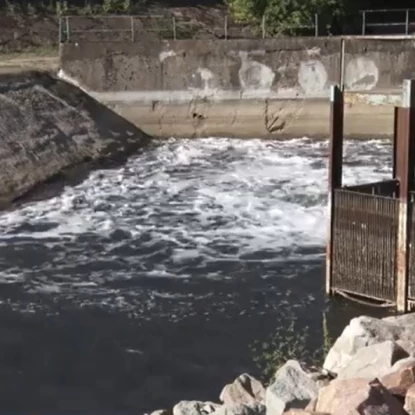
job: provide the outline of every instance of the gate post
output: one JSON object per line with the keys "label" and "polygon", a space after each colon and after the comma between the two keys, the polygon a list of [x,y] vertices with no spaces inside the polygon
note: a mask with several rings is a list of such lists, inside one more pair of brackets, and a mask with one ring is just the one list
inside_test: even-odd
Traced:
{"label": "gate post", "polygon": [[415,80],[405,80],[402,102],[402,105],[395,113],[397,117],[396,124],[396,134],[395,169],[396,179],[399,180],[399,215],[398,224],[397,247],[398,250],[396,258],[397,264],[396,298],[397,310],[405,313],[408,309],[408,286],[409,226],[409,191],[413,190],[414,178],[414,172],[415,130]]}
{"label": "gate post", "polygon": [[334,214],[334,189],[341,187],[342,183],[343,144],[344,101],[343,96],[343,92],[338,85],[332,85],[330,92],[330,128],[329,155],[328,198],[328,207],[329,221],[328,238],[326,252],[326,294],[331,294],[332,284],[332,249]]}

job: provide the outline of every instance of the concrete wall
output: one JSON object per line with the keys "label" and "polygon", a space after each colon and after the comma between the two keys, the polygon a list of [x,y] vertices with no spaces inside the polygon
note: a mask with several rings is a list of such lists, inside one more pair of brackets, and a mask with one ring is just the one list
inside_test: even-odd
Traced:
{"label": "concrete wall", "polygon": [[380,93],[387,93],[401,89],[403,80],[407,78],[411,78],[415,76],[415,42],[414,38],[376,39],[357,38],[359,39],[344,39],[344,84],[346,90],[365,91],[370,91]]}
{"label": "concrete wall", "polygon": [[[370,93],[369,98],[355,97],[349,100],[349,113],[346,119],[346,134],[356,136],[389,136],[392,131],[392,110],[372,106],[391,101],[389,94],[399,97],[402,80],[415,75],[415,44],[412,38],[371,39],[365,38],[283,38],[281,39],[216,41],[196,40],[162,41],[147,39],[134,43],[68,43],[61,46],[61,76],[77,84],[152,135],[161,136],[185,136],[194,137],[208,135],[271,137],[285,137],[302,135],[321,136],[328,133],[328,99],[330,85],[343,82],[347,91]],[[374,116],[382,116],[385,122],[373,126]],[[367,122],[374,128],[373,133],[367,129]]]}
{"label": "concrete wall", "polygon": [[340,39],[302,39],[288,38],[284,39],[217,41],[190,40],[182,41],[149,41],[145,43],[93,44],[86,43],[74,44],[63,44],[61,54],[61,64],[65,73],[93,91],[101,92],[140,91],[140,99],[187,99],[191,97],[210,97],[218,99],[277,97],[295,97],[299,95],[324,96],[331,83],[339,81],[340,69]]}
{"label": "concrete wall", "polygon": [[16,199],[24,196],[38,185],[59,175],[63,178],[68,172],[75,178],[97,162],[108,159],[113,161],[120,157],[128,156],[149,143],[149,138],[134,126],[78,89],[45,73],[25,72],[17,74],[0,74],[0,210]]}

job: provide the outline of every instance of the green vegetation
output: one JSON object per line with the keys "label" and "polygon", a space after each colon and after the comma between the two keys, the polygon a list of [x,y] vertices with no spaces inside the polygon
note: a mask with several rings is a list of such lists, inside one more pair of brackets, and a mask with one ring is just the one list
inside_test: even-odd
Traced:
{"label": "green vegetation", "polygon": [[265,32],[270,36],[275,36],[280,34],[291,35],[301,33],[307,28],[313,28],[315,24],[315,15],[318,14],[318,25],[322,32],[334,34],[352,32],[362,23],[359,10],[366,9],[397,8],[414,7],[409,0],[396,0],[392,6],[387,0],[262,0],[225,0],[232,15],[237,21],[249,23],[256,25],[257,29]]}
{"label": "green vegetation", "polygon": [[280,321],[276,321],[276,329],[266,342],[255,342],[251,348],[253,355],[253,359],[261,373],[261,379],[265,384],[269,384],[272,380],[277,370],[290,359],[296,360],[308,366],[321,366],[325,357],[335,341],[329,336],[325,315],[323,315],[322,340],[322,347],[313,350],[310,346],[310,331],[309,327],[300,327],[293,313],[289,311],[283,313],[284,317]]}
{"label": "green vegetation", "polygon": [[148,4],[147,0],[45,0],[41,1],[35,0],[32,1],[0,0],[0,9],[4,9],[11,14],[24,13],[24,14],[33,15],[44,13],[52,13],[58,15],[63,15],[68,13],[85,15],[94,14],[117,14],[121,13],[128,14],[136,12],[139,9],[144,7]]}
{"label": "green vegetation", "polygon": [[[306,34],[313,34],[317,13],[319,32],[324,34],[358,33],[361,23],[360,9],[398,8],[410,8],[413,0],[396,0],[392,6],[389,0],[195,0],[192,4],[190,0],[32,0],[0,0],[0,9],[12,14],[23,13],[33,15],[44,13],[52,13],[59,16],[66,14],[91,15],[102,14],[139,14],[148,11],[150,6],[159,6],[162,10],[172,6],[183,6],[188,5],[197,6],[202,4],[214,7],[224,3],[227,7],[229,14],[236,22],[245,23],[267,36]],[[384,15],[385,20],[394,18]]]}

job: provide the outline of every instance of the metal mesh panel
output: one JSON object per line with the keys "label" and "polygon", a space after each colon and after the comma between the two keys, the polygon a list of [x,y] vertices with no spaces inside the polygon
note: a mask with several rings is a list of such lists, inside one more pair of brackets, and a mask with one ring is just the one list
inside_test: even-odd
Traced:
{"label": "metal mesh panel", "polygon": [[334,190],[333,206],[332,263],[332,278],[333,288],[379,300],[395,301],[395,283],[396,277],[395,264],[398,223],[398,209],[399,203],[398,199],[341,189]]}
{"label": "metal mesh panel", "polygon": [[409,234],[408,271],[408,296],[411,300],[415,300],[415,193],[411,192],[409,211]]}

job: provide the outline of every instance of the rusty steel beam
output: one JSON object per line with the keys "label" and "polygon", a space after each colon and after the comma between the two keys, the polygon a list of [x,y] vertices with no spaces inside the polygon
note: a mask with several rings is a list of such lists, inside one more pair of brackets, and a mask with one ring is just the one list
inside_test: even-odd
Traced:
{"label": "rusty steel beam", "polygon": [[409,230],[409,192],[414,189],[414,169],[415,161],[414,157],[415,147],[415,80],[404,80],[404,92],[402,102],[402,106],[396,110],[396,132],[395,171],[396,177],[399,181],[399,214],[397,244],[397,254],[396,259],[397,263],[396,300],[398,311],[405,312],[408,310],[408,284]]}
{"label": "rusty steel beam", "polygon": [[334,211],[334,190],[341,187],[342,183],[343,144],[344,106],[344,99],[343,92],[338,85],[332,85],[330,93],[330,130],[329,153],[329,165],[328,188],[328,208],[329,216],[328,237],[326,249],[326,293],[331,295],[332,287],[332,253],[333,233]]}

